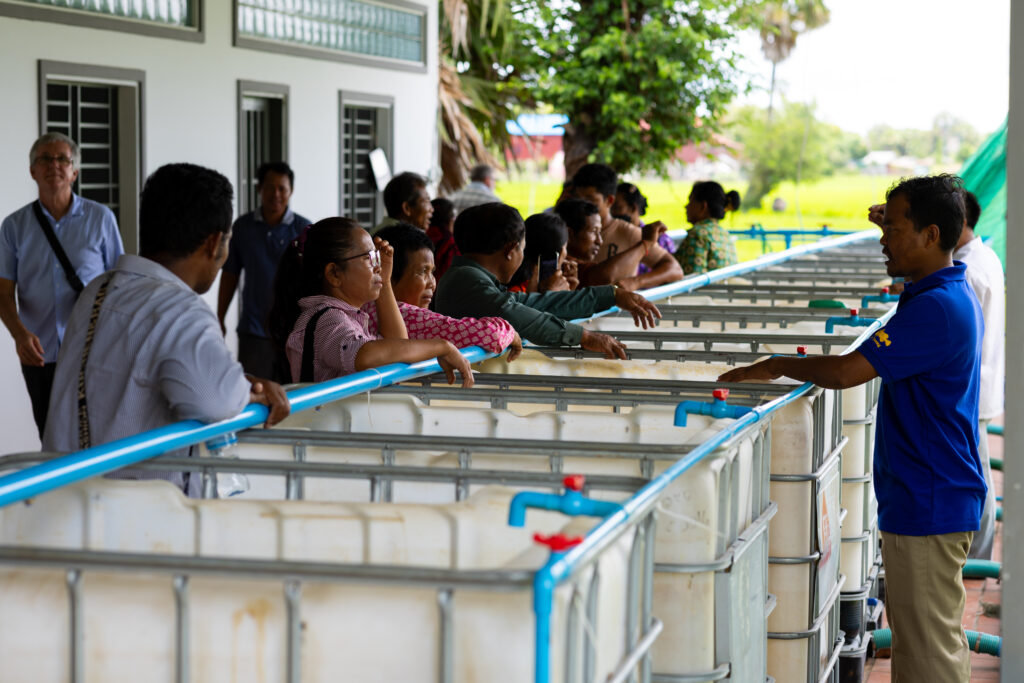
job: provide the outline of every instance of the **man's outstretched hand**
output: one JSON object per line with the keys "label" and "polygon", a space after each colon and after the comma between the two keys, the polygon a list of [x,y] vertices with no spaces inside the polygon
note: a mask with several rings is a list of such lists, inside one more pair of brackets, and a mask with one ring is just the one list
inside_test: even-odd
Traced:
{"label": "man's outstretched hand", "polygon": [[656,320],[662,317],[657,307],[641,295],[617,286],[615,292],[615,304],[622,310],[632,314],[636,326],[644,329],[653,328]]}
{"label": "man's outstretched hand", "polygon": [[246,375],[251,383],[250,402],[260,403],[269,407],[269,412],[265,427],[271,427],[278,423],[290,414],[290,405],[285,392],[281,385],[272,381]]}
{"label": "man's outstretched hand", "polygon": [[584,330],[580,343],[581,347],[592,352],[603,353],[606,359],[618,359],[627,360],[626,347],[620,341],[609,335],[588,330]]}
{"label": "man's outstretched hand", "polygon": [[733,383],[747,380],[760,381],[768,381],[776,379],[782,375],[772,368],[772,359],[768,359],[751,365],[734,369],[725,373],[718,377],[717,381]]}

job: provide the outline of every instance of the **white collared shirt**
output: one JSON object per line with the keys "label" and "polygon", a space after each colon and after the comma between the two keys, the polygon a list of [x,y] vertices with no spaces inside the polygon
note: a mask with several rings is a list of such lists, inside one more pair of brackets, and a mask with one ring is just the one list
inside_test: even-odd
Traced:
{"label": "white collared shirt", "polygon": [[486,183],[476,181],[472,181],[465,187],[451,196],[450,199],[454,205],[457,212],[460,212],[477,205],[502,201]]}
{"label": "white collared shirt", "polygon": [[[86,372],[86,389],[92,445],[98,445],[183,420],[216,421],[237,415],[249,401],[250,387],[240,364],[233,359],[225,343],[215,313],[190,287],[173,273],[150,259],[126,254],[119,259],[98,318]],[[77,384],[89,319],[98,288],[110,275],[99,276],[84,289],[70,316],[58,360],[43,443],[44,451],[67,452],[79,450]],[[166,479],[181,487],[185,481],[181,472],[119,471],[113,478]],[[181,449],[166,454],[184,457],[190,449]]]}
{"label": "white collared shirt", "polygon": [[992,419],[1002,414],[1004,410],[1005,358],[1005,284],[1003,268],[998,256],[990,247],[984,245],[980,237],[976,237],[961,248],[954,251],[953,258],[967,264],[966,277],[980,303],[985,325],[984,337],[982,342],[979,411],[979,419]]}

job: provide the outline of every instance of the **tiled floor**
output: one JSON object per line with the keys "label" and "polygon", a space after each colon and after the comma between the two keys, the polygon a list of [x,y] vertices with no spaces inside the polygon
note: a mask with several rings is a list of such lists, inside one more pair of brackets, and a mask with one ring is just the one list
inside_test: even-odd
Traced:
{"label": "tiled floor", "polygon": [[[963,621],[964,628],[990,634],[1001,635],[1001,624],[998,618],[984,615],[981,604],[1001,604],[1001,586],[995,579],[972,579],[965,581],[967,597]],[[972,681],[1000,681],[999,659],[986,654],[972,653]],[[890,659],[868,659],[865,669],[865,683],[888,683],[890,679]],[[1003,459],[1003,438],[991,436],[989,441],[991,457]],[[997,522],[993,559],[1001,562],[1001,522]],[[993,472],[994,486],[997,495],[1002,495],[1002,472]]]}

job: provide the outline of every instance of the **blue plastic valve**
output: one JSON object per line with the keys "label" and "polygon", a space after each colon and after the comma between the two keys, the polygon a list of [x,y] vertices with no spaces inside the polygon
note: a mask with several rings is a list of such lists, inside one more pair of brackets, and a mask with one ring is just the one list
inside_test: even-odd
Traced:
{"label": "blue plastic valve", "polygon": [[861,308],[867,307],[869,302],[875,302],[888,303],[898,301],[899,295],[890,293],[890,287],[883,287],[880,294],[874,295],[865,295],[861,300]]}
{"label": "blue plastic valve", "polygon": [[566,515],[577,516],[605,517],[622,509],[621,505],[614,502],[597,500],[585,497],[581,493],[585,480],[583,475],[571,475],[564,478],[565,491],[561,494],[556,494],[527,491],[516,494],[511,501],[508,520],[510,526],[521,527],[525,525],[526,509],[531,508],[559,511]]}
{"label": "blue plastic valve", "polygon": [[863,318],[859,316],[859,310],[852,307],[849,311],[849,316],[834,316],[827,319],[825,329],[826,333],[833,333],[835,325],[848,326],[870,326],[877,321],[873,318]]}
{"label": "blue plastic valve", "polygon": [[680,427],[687,427],[687,414],[693,414],[710,415],[717,419],[726,417],[736,419],[751,411],[750,407],[733,406],[728,404],[726,400],[730,390],[723,388],[713,390],[714,402],[706,402],[687,400],[678,404],[675,411],[674,425]]}

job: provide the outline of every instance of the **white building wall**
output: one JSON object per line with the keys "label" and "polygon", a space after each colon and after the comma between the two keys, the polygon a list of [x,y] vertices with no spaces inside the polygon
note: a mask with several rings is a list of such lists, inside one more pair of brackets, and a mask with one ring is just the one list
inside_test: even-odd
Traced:
{"label": "white building wall", "polygon": [[[38,59],[144,70],[143,125],[144,174],[166,163],[187,161],[216,169],[237,184],[237,80],[288,84],[288,159],[297,174],[291,208],[313,220],[337,214],[339,205],[339,90],[394,97],[394,136],[392,168],[425,174],[436,165],[437,55],[437,3],[425,2],[428,12],[428,71],[424,74],[284,55],[232,47],[232,3],[225,0],[205,0],[205,43],[196,43],[51,23],[0,17],[0,89],[3,113],[0,128],[0,215],[6,215],[37,197],[36,187],[29,175],[28,150],[38,133]],[[0,454],[40,448],[12,339],[6,330],[0,330],[0,433],[3,437]],[[235,349],[234,321],[236,314],[233,309],[228,320],[228,344]],[[205,298],[215,308],[216,283]]]}

